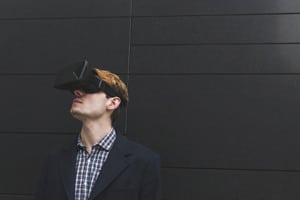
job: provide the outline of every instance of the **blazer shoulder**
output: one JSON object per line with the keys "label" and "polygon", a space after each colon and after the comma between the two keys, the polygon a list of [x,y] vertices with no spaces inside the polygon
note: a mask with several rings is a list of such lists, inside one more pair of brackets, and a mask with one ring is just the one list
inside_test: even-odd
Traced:
{"label": "blazer shoulder", "polygon": [[72,140],[57,146],[52,148],[47,152],[45,156],[44,156],[46,160],[56,160],[64,154],[67,153],[72,153],[76,151],[76,142],[74,137],[74,140]]}
{"label": "blazer shoulder", "polygon": [[155,152],[148,147],[144,145],[130,139],[123,135],[118,134],[117,137],[119,141],[119,145],[122,149],[122,151],[132,155],[137,158],[147,160],[159,160],[160,158],[159,154]]}

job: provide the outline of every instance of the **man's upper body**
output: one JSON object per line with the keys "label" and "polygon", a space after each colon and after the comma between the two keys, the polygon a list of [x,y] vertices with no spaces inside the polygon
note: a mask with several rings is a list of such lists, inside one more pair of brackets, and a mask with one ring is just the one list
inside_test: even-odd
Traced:
{"label": "man's upper body", "polygon": [[[151,151],[146,148],[127,139],[117,132],[115,141],[107,159],[102,168],[88,199],[95,200],[156,200],[160,199],[160,177],[159,175],[160,169],[158,157]],[[76,159],[78,149],[76,139],[73,143],[66,147],[51,153],[49,155],[42,172],[41,178],[39,182],[39,187],[35,199],[38,200],[75,200]]]}
{"label": "man's upper body", "polygon": [[[116,118],[119,112],[121,106],[127,105],[128,97],[127,87],[118,76],[108,71],[92,69],[98,81],[99,78],[99,91],[87,92],[82,84],[76,84],[77,88],[72,87],[72,91],[75,96],[70,111],[73,117],[74,117],[82,122],[82,127],[79,136],[68,146],[52,153],[48,157],[43,169],[35,198],[37,200],[126,200],[160,200],[160,171],[159,156],[147,148],[129,140],[113,128],[113,122]],[[115,95],[111,95],[111,89],[113,91]],[[108,93],[105,88],[109,88]],[[106,86],[102,87],[103,82]]]}

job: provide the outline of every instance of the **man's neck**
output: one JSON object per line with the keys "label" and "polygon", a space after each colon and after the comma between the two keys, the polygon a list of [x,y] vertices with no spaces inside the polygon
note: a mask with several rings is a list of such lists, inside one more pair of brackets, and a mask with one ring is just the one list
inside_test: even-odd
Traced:
{"label": "man's neck", "polygon": [[86,147],[88,152],[90,153],[92,149],[92,146],[99,142],[102,139],[108,134],[110,133],[112,129],[112,125],[111,122],[106,122],[94,120],[86,120],[84,121],[83,122],[81,132],[81,138],[82,142]]}

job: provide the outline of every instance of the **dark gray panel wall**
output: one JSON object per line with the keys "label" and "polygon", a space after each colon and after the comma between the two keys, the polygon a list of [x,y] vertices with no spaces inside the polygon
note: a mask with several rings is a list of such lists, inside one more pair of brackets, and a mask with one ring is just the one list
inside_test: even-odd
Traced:
{"label": "dark gray panel wall", "polygon": [[300,19],[299,15],[295,14],[293,15],[244,15],[222,16],[190,16],[176,17],[146,18],[138,18],[134,20],[134,44],[196,44],[219,43],[224,44],[239,43],[295,43],[299,42],[300,38],[299,34],[300,30],[298,23]]}
{"label": "dark gray panel wall", "polygon": [[220,199],[224,200],[241,199],[249,200],[258,199],[264,199],[281,200],[286,199],[293,200],[297,200],[300,194],[298,187],[300,178],[299,173],[285,172],[280,173],[271,171],[252,171],[230,170],[213,170],[205,169],[207,170],[191,169],[171,169],[167,168],[162,170],[164,185],[163,192],[164,190],[164,199],[181,199],[198,200],[199,198],[206,199]]}
{"label": "dark gray panel wall", "polygon": [[37,134],[26,133],[28,134],[12,133],[5,134],[1,133],[0,136],[0,156],[6,161],[1,164],[0,169],[1,182],[0,183],[0,193],[5,194],[31,194],[34,190],[39,173],[42,163],[48,152],[65,144],[69,143],[75,139],[77,135],[59,133],[55,134],[47,134],[45,133],[41,134],[35,133]]}
{"label": "dark gray panel wall", "polygon": [[99,17],[107,17],[126,16],[130,16],[130,2],[127,0],[109,0],[100,1],[88,0],[84,1],[78,0],[66,0],[62,1],[56,0],[49,1],[45,0],[25,0],[21,1],[15,0],[1,0],[0,14],[0,18],[10,19],[13,18],[22,18],[20,19],[29,18],[76,18]]}
{"label": "dark gray panel wall", "polygon": [[[130,19],[131,1],[125,0],[101,1],[23,1],[1,1],[0,28],[1,28],[0,39],[1,64],[0,71],[0,88],[3,93],[1,97],[1,104],[2,114],[0,118],[1,123],[0,134],[0,155],[3,159],[0,169],[0,200],[32,200],[37,179],[43,159],[48,152],[74,139],[80,128],[79,122],[71,117],[69,112],[72,96],[53,89],[54,74],[63,66],[86,58],[93,64],[101,65],[105,69],[109,69],[122,75],[122,79],[126,82],[128,81],[128,64],[130,29]],[[123,112],[115,127],[125,132],[126,123],[126,112]]]}
{"label": "dark gray panel wall", "polygon": [[0,200],[31,200],[42,159],[47,152],[73,139],[81,125],[69,115],[71,96],[52,89],[55,72],[63,66],[86,57],[93,63],[118,73],[129,83],[130,101],[128,110],[122,114],[117,126],[130,138],[148,146],[159,153],[162,159],[163,200],[234,199],[256,200],[299,199],[300,195],[298,191],[300,163],[298,146],[300,127],[298,122],[300,93],[299,67],[300,19],[300,4],[297,0],[259,1],[218,0],[202,1],[195,0],[179,1],[121,0],[89,1],[27,1],[5,0],[0,3],[0,49],[1,55],[0,82],[2,109],[0,135],[0,156],[6,161],[0,167]]}
{"label": "dark gray panel wall", "polygon": [[31,200],[34,198],[30,195],[0,195],[0,200]]}
{"label": "dark gray panel wall", "polygon": [[54,76],[39,76],[27,75],[29,76],[13,75],[6,76],[2,75],[0,87],[2,91],[6,91],[6,94],[1,97],[1,108],[4,114],[0,116],[0,119],[2,123],[0,130],[2,132],[37,132],[41,133],[46,132],[71,132],[78,131],[78,122],[71,117],[69,113],[70,105],[72,98],[72,94],[66,94],[60,91],[56,91],[52,87],[54,80]]}
{"label": "dark gray panel wall", "polygon": [[300,63],[299,56],[300,48],[300,44],[266,44],[236,45],[213,45],[208,44],[204,45],[178,45],[170,46],[166,45],[160,46],[135,46],[132,50],[133,58],[131,68],[131,73],[140,74],[177,74],[206,73],[222,73],[226,74],[239,73],[300,73],[300,68],[299,67]]}
{"label": "dark gray panel wall", "polygon": [[102,19],[95,18],[93,19],[56,19],[42,20],[38,19],[26,20],[7,20],[1,21],[0,26],[1,30],[0,37],[0,48],[3,58],[1,66],[0,73],[54,73],[67,63],[72,63],[84,58],[89,58],[90,63],[95,63],[106,66],[111,66],[111,69],[119,73],[127,73],[128,44],[129,30],[129,19],[117,18]]}
{"label": "dark gray panel wall", "polygon": [[[298,105],[300,100],[300,80],[298,76],[268,75],[270,76],[256,75],[195,75],[183,76],[179,75],[167,76],[162,75],[158,76],[135,75],[130,82],[131,88],[133,109],[128,110],[128,134],[139,141],[152,147],[162,155],[163,166],[170,167],[209,168],[262,169],[300,170],[300,160],[296,159],[300,151],[298,144],[300,137],[295,130],[299,130],[300,126],[296,117],[300,110]],[[144,115],[137,114],[137,110]]]}
{"label": "dark gray panel wall", "polygon": [[201,1],[193,0],[178,0],[176,1],[170,0],[152,1],[146,0],[134,0],[134,14],[138,16],[153,16],[196,15],[213,15],[236,14],[251,14],[274,13],[295,13],[299,12],[300,5],[299,1],[295,0],[275,0],[277,1],[269,0],[255,0],[251,1],[243,0],[229,0],[225,1],[215,0],[205,0]]}
{"label": "dark gray panel wall", "polygon": [[296,1],[225,1],[172,1],[167,0],[157,1],[134,1],[134,11],[132,47],[130,64],[130,87],[132,98],[128,113],[128,136],[156,150],[162,157],[164,188],[164,199],[273,199],[296,199],[300,197],[297,189],[300,163],[298,158],[299,150],[298,146],[300,128],[298,124],[299,80],[298,76],[299,21],[300,4]]}

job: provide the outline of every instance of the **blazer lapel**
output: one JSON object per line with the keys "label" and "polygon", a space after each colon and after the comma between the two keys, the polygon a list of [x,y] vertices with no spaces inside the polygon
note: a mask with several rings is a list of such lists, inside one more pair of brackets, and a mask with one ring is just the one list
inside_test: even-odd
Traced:
{"label": "blazer lapel", "polygon": [[90,195],[90,200],[94,199],[97,196],[128,166],[129,162],[128,158],[129,152],[127,148],[126,139],[122,136],[118,134],[116,140],[102,169]]}
{"label": "blazer lapel", "polygon": [[61,175],[63,182],[65,190],[67,194],[69,200],[73,200],[75,197],[74,198],[75,192],[75,173],[76,153],[76,145],[72,144],[72,145],[70,148],[66,149],[65,150],[61,157],[60,164],[60,169]]}

